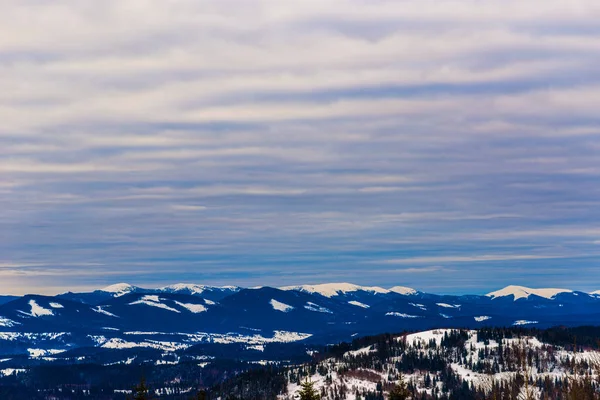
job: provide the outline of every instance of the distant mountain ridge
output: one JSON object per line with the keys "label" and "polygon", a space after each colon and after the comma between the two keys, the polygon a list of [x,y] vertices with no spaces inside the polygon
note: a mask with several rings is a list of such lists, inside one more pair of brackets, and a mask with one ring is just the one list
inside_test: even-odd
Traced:
{"label": "distant mountain ridge", "polygon": [[[144,288],[126,283],[116,283],[89,293],[106,293],[116,297],[131,293],[181,293],[193,295],[200,295],[208,293],[220,292],[226,294],[231,294],[244,289],[258,289],[269,286],[259,286],[251,288],[230,285],[222,286],[216,286],[188,283],[180,283],[154,288]],[[367,292],[377,294],[388,294],[392,292],[405,295],[412,295],[420,293],[425,293],[409,287],[397,286],[386,288],[378,286],[364,286],[342,282],[338,283],[306,284],[277,287],[277,289],[288,291],[299,291],[317,294],[327,297],[331,297],[358,292]],[[509,297],[513,296],[515,300],[527,298],[531,295],[550,299],[561,293],[583,293],[587,295],[600,295],[600,289],[589,293],[567,289],[551,288],[532,288],[515,285],[510,285],[484,295],[491,298]],[[62,296],[72,294],[82,295],[86,293],[78,293],[69,292],[58,295]],[[0,302],[3,297],[16,298],[17,296],[0,296]],[[481,296],[479,295],[457,295],[458,297],[469,296]]]}
{"label": "distant mountain ridge", "polygon": [[329,284],[307,285],[291,286],[281,287],[278,289],[285,290],[301,291],[309,293],[317,293],[326,297],[330,297],[355,292],[367,292],[381,294],[386,294],[393,292],[400,294],[416,294],[417,290],[408,287],[396,286],[389,289],[385,289],[377,286],[363,286],[347,283],[327,283]]}
{"label": "distant mountain ridge", "polygon": [[70,292],[59,294],[57,297],[65,298],[70,300],[79,301],[88,304],[94,304],[112,298],[124,296],[133,293],[144,293],[148,294],[157,293],[167,293],[193,295],[200,295],[209,299],[215,301],[242,290],[242,288],[234,286],[221,286],[223,287],[181,283],[157,288],[144,288],[124,283],[118,283],[90,292],[76,293]]}
{"label": "distant mountain ridge", "polygon": [[306,343],[327,344],[378,333],[441,328],[477,328],[485,326],[528,326],[537,327],[595,325],[600,321],[600,295],[564,289],[534,289],[521,286],[511,286],[483,295],[438,295],[400,286],[387,288],[341,283],[272,287],[241,288],[236,286],[212,286],[193,284],[176,284],[151,289],[120,283],[90,292],[78,293],[69,292],[54,296],[31,295],[7,298],[0,305],[0,359],[48,354],[57,359],[59,353],[69,354],[76,349],[85,349],[90,358],[99,351],[122,351],[134,349],[156,349],[164,353],[199,346],[227,346],[233,344],[242,346],[242,351],[259,351],[272,344]]}

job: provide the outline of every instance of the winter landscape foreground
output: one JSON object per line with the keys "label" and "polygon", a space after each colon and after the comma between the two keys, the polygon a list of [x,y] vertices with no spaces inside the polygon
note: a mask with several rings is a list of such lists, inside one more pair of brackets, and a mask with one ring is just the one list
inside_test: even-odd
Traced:
{"label": "winter landscape foreground", "polygon": [[144,375],[154,396],[167,399],[188,399],[201,393],[212,398],[295,398],[307,379],[323,399],[385,399],[400,381],[413,399],[600,399],[598,384],[600,356],[598,352],[600,295],[561,289],[533,289],[514,285],[485,295],[446,296],[420,292],[407,287],[379,288],[342,283],[275,288],[267,287],[246,288],[180,284],[151,290],[120,283],[90,293],[65,293],[55,296],[2,297],[0,308],[0,399],[125,399]]}

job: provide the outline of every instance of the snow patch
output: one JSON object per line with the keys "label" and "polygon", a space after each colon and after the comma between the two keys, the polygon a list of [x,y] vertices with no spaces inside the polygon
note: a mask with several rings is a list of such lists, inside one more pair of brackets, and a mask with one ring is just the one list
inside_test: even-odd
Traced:
{"label": "snow patch", "polygon": [[526,325],[531,324],[536,324],[539,322],[537,321],[519,320],[518,320],[513,323],[514,326]]}
{"label": "snow patch", "polygon": [[49,349],[37,349],[29,348],[31,349],[27,349],[30,358],[35,358],[48,357],[46,356],[58,354],[65,352],[65,350]]}
{"label": "snow patch", "polygon": [[366,309],[371,307],[370,306],[366,304],[356,301],[349,301],[348,303],[352,305],[364,308]]}
{"label": "snow patch", "polygon": [[287,343],[301,341],[313,336],[310,334],[297,332],[279,331],[274,331],[273,336],[269,338],[258,334],[252,335],[244,335],[236,333],[220,334],[199,333],[195,334],[189,334],[188,336],[192,342],[207,342],[223,344],[238,343],[243,343],[251,345],[256,345],[270,343]]}
{"label": "snow patch", "polygon": [[154,364],[155,365],[176,365],[180,362],[178,361],[172,361],[160,360],[156,360]]}
{"label": "snow patch", "polygon": [[14,327],[15,325],[19,325],[22,323],[20,323],[4,317],[0,317],[0,327]]}
{"label": "snow patch", "polygon": [[117,318],[119,318],[118,316],[103,309],[103,307],[109,307],[107,306],[95,306],[97,307],[93,307],[92,310],[98,313]]}
{"label": "snow patch", "polygon": [[0,375],[3,376],[10,376],[14,374],[18,374],[26,372],[26,370],[24,369],[20,369],[6,368],[8,369],[4,369],[0,370]]}
{"label": "snow patch", "polygon": [[49,303],[50,307],[57,309],[61,309],[65,307],[62,304],[54,302],[50,302],[52,303]]}
{"label": "snow patch", "polygon": [[389,312],[384,315],[389,316],[391,316],[405,318],[421,318],[421,316],[410,315],[408,314],[396,312]]}
{"label": "snow patch", "polygon": [[307,302],[304,308],[310,311],[333,314],[333,312],[326,308],[311,302]]}
{"label": "snow patch", "polygon": [[129,303],[129,305],[145,305],[160,308],[177,313],[181,313],[180,311],[160,302],[159,296],[153,295],[146,295],[139,300]]}
{"label": "snow patch", "polygon": [[294,309],[294,307],[280,302],[274,299],[271,299],[270,303],[274,310],[284,312],[289,312]]}
{"label": "snow patch", "polygon": [[372,346],[368,346],[357,350],[351,351],[346,352],[344,355],[345,357],[349,357],[351,356],[355,357],[361,355],[365,355],[376,351],[377,350],[373,350]]}
{"label": "snow patch", "polygon": [[422,332],[411,334],[405,336],[406,342],[410,344],[416,341],[425,343],[429,343],[431,340],[435,340],[437,346],[440,345],[445,333],[450,333],[453,331],[450,329],[437,329],[433,330],[425,331]]}
{"label": "snow patch", "polygon": [[198,304],[182,303],[178,301],[175,301],[176,304],[188,310],[193,313],[199,313],[207,311],[207,308],[203,305]]}
{"label": "snow patch", "polygon": [[445,303],[436,303],[437,306],[445,308],[459,308],[462,306],[460,305],[453,305]]}
{"label": "snow patch", "polygon": [[28,313],[21,311],[20,312],[26,315],[32,316],[33,317],[48,316],[52,316],[54,315],[53,311],[42,307],[34,300],[30,300],[28,304],[31,308],[31,312],[29,313]]}
{"label": "snow patch", "polygon": [[59,339],[70,334],[65,332],[52,332],[42,333],[20,332],[0,332],[0,340],[11,341],[23,340],[34,341],[40,341],[44,340],[51,341]]}
{"label": "snow patch", "polygon": [[186,349],[192,346],[189,344],[184,344],[176,342],[168,342],[148,340],[140,342],[129,342],[119,338],[111,338],[101,345],[102,348],[117,349],[146,348],[152,348],[165,351],[174,351]]}
{"label": "snow patch", "polygon": [[274,335],[271,341],[274,342],[280,342],[287,343],[305,340],[306,339],[312,336],[312,334],[302,333],[297,332],[279,331],[274,331]]}
{"label": "snow patch", "polygon": [[478,316],[473,318],[476,320],[474,321],[481,322],[491,319],[491,317],[489,316]]}
{"label": "snow patch", "polygon": [[[259,350],[259,346],[263,346],[270,343],[288,343],[302,341],[312,336],[312,334],[298,332],[278,331],[274,331],[272,337],[266,337],[260,334],[246,335],[235,333],[220,334],[199,332],[197,333],[174,333],[152,332],[124,332],[124,335],[128,335],[127,339],[120,338],[112,338],[102,335],[88,335],[88,338],[94,342],[96,346],[115,349],[146,348],[153,348],[168,351],[173,351],[190,347],[198,343],[206,343],[225,344],[238,343],[253,346],[255,350]],[[150,336],[155,338],[160,335],[169,337],[172,339],[151,340]]]}

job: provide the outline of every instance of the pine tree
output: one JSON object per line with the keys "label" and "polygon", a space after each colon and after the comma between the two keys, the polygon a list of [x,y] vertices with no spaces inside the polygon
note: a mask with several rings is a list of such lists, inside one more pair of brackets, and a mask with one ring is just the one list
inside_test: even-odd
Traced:
{"label": "pine tree", "polygon": [[321,399],[314,387],[313,383],[307,379],[306,381],[301,384],[302,388],[299,393],[300,397],[300,400],[317,400]]}
{"label": "pine tree", "polygon": [[403,379],[401,375],[398,382],[390,392],[389,395],[389,400],[406,400],[410,397],[411,393]]}
{"label": "pine tree", "polygon": [[146,384],[145,378],[141,377],[140,384],[135,387],[133,391],[133,395],[132,400],[150,400],[151,398],[149,395],[149,390]]}

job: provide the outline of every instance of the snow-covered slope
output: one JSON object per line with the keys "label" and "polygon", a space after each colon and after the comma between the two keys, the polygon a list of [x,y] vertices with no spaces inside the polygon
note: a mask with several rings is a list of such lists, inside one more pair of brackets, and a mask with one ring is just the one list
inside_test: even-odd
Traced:
{"label": "snow-covered slope", "polygon": [[[350,400],[369,398],[388,398],[387,392],[401,379],[414,388],[417,394],[414,399],[446,398],[439,395],[444,391],[451,398],[477,398],[465,395],[463,387],[471,387],[483,394],[481,398],[548,399],[557,397],[547,395],[553,390],[544,385],[543,381],[556,382],[566,379],[589,379],[588,371],[599,364],[600,352],[589,350],[575,353],[562,347],[544,343],[532,336],[524,336],[496,339],[480,338],[478,330],[435,329],[416,333],[397,338],[399,352],[385,348],[386,357],[382,356],[376,343],[348,351],[341,356],[337,355],[320,361],[314,374],[302,379],[311,381],[323,400],[333,400],[341,397]],[[298,397],[301,386],[296,378],[304,366],[291,368],[286,393],[279,396],[280,400],[292,400]],[[507,354],[511,354],[513,359],[517,359],[524,348],[535,355],[536,362],[509,364]],[[504,386],[506,395],[512,390],[513,395],[503,396],[491,393],[494,386]],[[425,365],[431,365],[432,358],[444,364],[446,368],[428,370]],[[524,384],[522,376],[529,376],[531,380]],[[423,364],[415,363],[416,359],[423,360]],[[383,390],[383,396],[377,394],[377,390]],[[360,341],[354,345],[365,346]],[[415,364],[424,365],[414,369]]]}
{"label": "snow-covered slope", "polygon": [[22,311],[23,314],[33,316],[31,317],[49,316],[53,316],[54,314],[52,310],[48,309],[45,308],[41,306],[34,300],[30,300],[29,303],[30,308],[30,312],[29,313],[25,312]]}
{"label": "snow-covered slope", "polygon": [[557,295],[561,293],[572,293],[573,291],[568,289],[546,288],[536,289],[520,286],[510,285],[500,290],[492,292],[485,295],[493,299],[497,298],[510,296],[514,296],[514,300],[517,300],[523,298],[527,299],[531,295],[542,297],[548,299],[552,299]]}

